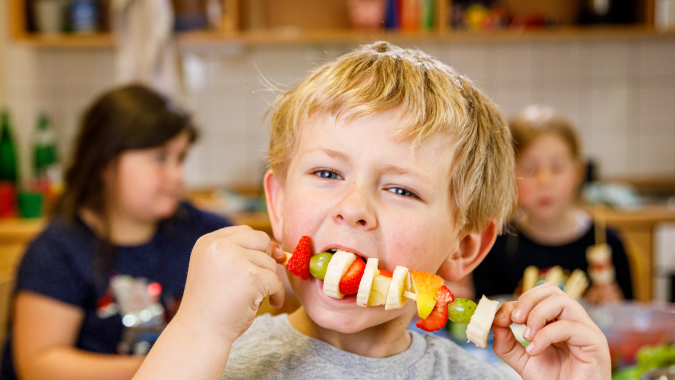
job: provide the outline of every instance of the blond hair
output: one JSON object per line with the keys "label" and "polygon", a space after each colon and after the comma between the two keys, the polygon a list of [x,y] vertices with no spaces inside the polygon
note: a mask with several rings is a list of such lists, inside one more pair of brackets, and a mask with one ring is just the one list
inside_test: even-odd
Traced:
{"label": "blond hair", "polygon": [[450,137],[455,150],[451,177],[450,190],[457,227],[469,231],[480,231],[494,218],[500,226],[508,218],[516,202],[515,190],[514,157],[511,136],[503,117],[494,104],[473,85],[469,79],[456,73],[449,67],[418,50],[403,49],[385,42],[377,42],[360,48],[314,70],[311,75],[294,88],[278,97],[272,109],[270,149],[268,153],[270,167],[283,181],[293,154],[297,148],[302,125],[310,116],[322,113],[349,121],[368,115],[394,109],[402,122],[398,137],[416,147],[433,137],[441,135]]}
{"label": "blond hair", "polygon": [[531,105],[522,109],[512,117],[509,123],[514,142],[516,156],[520,156],[533,142],[541,136],[547,134],[552,134],[561,138],[569,148],[572,158],[577,161],[582,161],[581,145],[576,131],[571,122],[567,118],[556,112],[551,106]]}

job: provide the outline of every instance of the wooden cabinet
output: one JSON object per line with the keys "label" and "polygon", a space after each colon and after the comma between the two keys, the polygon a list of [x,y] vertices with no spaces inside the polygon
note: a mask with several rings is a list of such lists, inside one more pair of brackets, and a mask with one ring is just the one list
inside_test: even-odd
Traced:
{"label": "wooden cabinet", "polygon": [[[434,27],[428,30],[413,32],[382,30],[363,31],[352,28],[349,13],[349,0],[221,0],[221,21],[218,27],[207,30],[178,33],[178,42],[183,45],[214,44],[260,45],[298,43],[364,43],[379,39],[385,39],[394,42],[416,40],[468,41],[490,39],[520,39],[524,38],[545,39],[636,37],[653,36],[657,34],[653,26],[654,0],[635,0],[635,23],[622,25],[580,26],[573,24],[584,0],[553,0],[544,2],[537,0],[507,0],[502,2],[513,15],[526,15],[538,12],[558,21],[558,26],[533,30],[509,29],[491,32],[470,32],[453,30],[450,24],[452,0],[433,0]],[[66,47],[114,46],[114,39],[108,30],[88,35],[62,34],[49,36],[36,33],[30,21],[31,0],[9,0],[11,33],[13,40],[22,43],[37,46]],[[104,4],[110,0],[97,0]]]}
{"label": "wooden cabinet", "polygon": [[14,273],[19,262],[28,244],[45,226],[45,221],[41,219],[6,219],[0,221],[0,274],[5,274],[11,277]]}
{"label": "wooden cabinet", "polygon": [[631,211],[607,211],[606,216],[608,225],[618,231],[625,245],[631,269],[635,300],[646,302],[654,298],[653,293],[654,258],[653,245],[655,228],[659,223],[675,221],[675,212],[663,206],[645,207],[639,210]]}

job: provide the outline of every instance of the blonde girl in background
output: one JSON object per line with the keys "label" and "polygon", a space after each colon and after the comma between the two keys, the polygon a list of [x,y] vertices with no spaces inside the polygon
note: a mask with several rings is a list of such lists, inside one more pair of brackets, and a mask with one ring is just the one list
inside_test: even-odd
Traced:
{"label": "blonde girl in background", "polygon": [[[474,293],[488,295],[511,294],[517,289],[526,267],[533,265],[543,270],[557,265],[570,272],[578,268],[587,272],[586,248],[595,244],[595,229],[591,216],[578,205],[578,195],[585,171],[580,144],[577,134],[569,121],[557,113],[550,107],[533,105],[522,110],[509,123],[515,145],[519,211],[504,235],[499,237],[489,254],[473,273]],[[585,296],[590,303],[601,303],[633,298],[629,265],[622,242],[613,230],[607,229],[607,243],[612,249],[616,278],[615,282],[607,285],[592,285]]]}

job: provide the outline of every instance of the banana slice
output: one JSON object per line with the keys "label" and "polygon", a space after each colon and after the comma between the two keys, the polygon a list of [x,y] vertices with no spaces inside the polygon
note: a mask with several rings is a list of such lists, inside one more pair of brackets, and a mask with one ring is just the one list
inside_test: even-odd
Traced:
{"label": "banana slice", "polygon": [[466,333],[468,340],[474,343],[477,347],[486,348],[488,337],[494,318],[499,306],[499,302],[490,300],[483,295],[477,306],[475,311],[467,327]]}
{"label": "banana slice", "polygon": [[375,276],[379,274],[379,270],[377,269],[379,262],[379,260],[375,258],[369,258],[367,261],[365,270],[359,285],[356,304],[359,306],[366,307],[369,299]]}
{"label": "banana slice", "polygon": [[357,257],[355,254],[345,251],[340,250],[336,251],[328,265],[324,279],[323,291],[326,296],[338,299],[341,299],[345,296],[339,290],[339,284],[340,280]]}
{"label": "banana slice", "polygon": [[397,266],[393,274],[385,305],[385,310],[389,310],[393,309],[402,308],[408,300],[408,299],[403,296],[404,291],[409,291],[411,286],[408,273],[408,268],[400,266]]}
{"label": "banana slice", "polygon": [[392,278],[387,277],[379,274],[376,275],[372,284],[371,293],[366,306],[376,306],[385,305]]}

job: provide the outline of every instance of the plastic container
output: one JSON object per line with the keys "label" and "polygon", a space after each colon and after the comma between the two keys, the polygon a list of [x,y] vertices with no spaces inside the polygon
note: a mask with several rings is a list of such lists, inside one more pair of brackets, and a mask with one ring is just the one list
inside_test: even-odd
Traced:
{"label": "plastic container", "polygon": [[643,346],[675,341],[675,306],[666,303],[654,302],[647,305],[638,302],[629,301],[596,307],[591,307],[584,305],[589,315],[604,333],[608,341],[614,362],[620,367],[634,364],[636,351]]}

